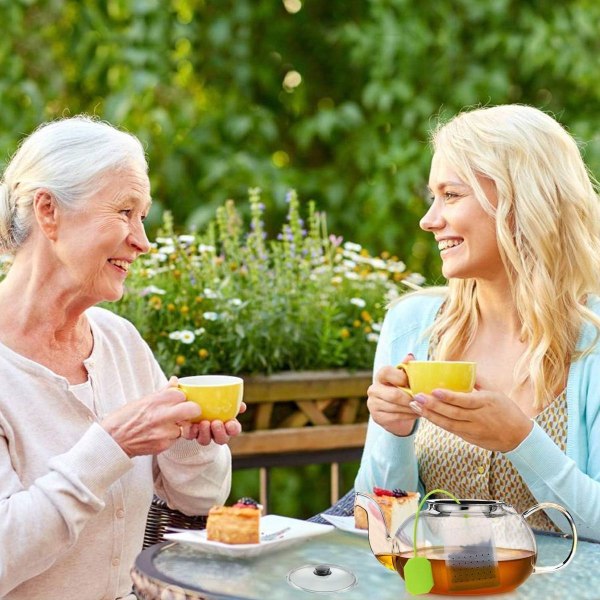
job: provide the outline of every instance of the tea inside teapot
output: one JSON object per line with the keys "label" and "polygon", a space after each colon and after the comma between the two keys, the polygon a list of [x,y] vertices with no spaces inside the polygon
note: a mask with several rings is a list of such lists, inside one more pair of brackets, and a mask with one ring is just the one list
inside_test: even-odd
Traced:
{"label": "tea inside teapot", "polygon": [[[498,501],[429,499],[429,495],[439,492],[450,495],[442,490],[432,490],[422,501],[416,514],[405,520],[395,533],[387,531],[376,502],[367,496],[357,492],[356,505],[366,509],[369,520],[369,541],[373,552],[382,563],[380,556],[385,558],[404,580],[408,591],[414,594],[431,593],[454,595],[499,594],[515,589],[533,573],[558,570],[570,562],[575,552],[577,535],[573,520],[564,508],[552,503],[536,505],[521,515],[511,506]],[[537,549],[534,533],[525,520],[529,515],[544,508],[552,508],[564,513],[573,531],[573,545],[570,553],[563,563],[550,567],[536,567]]]}

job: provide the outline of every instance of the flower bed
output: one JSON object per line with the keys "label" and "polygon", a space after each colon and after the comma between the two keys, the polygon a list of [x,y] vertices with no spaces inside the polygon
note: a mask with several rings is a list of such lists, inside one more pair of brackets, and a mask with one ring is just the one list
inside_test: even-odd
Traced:
{"label": "flower bed", "polygon": [[286,222],[276,237],[267,240],[259,189],[251,189],[249,195],[250,219],[247,227],[232,200],[218,209],[215,221],[203,231],[177,235],[168,214],[150,253],[134,263],[127,281],[127,289],[122,301],[106,306],[132,321],[150,345],[166,373],[179,375],[211,373],[268,373],[291,370],[324,369],[341,367],[352,369],[370,368],[386,304],[408,288],[419,287],[421,275],[408,273],[402,261],[387,254],[374,258],[358,245],[327,234],[324,215],[317,212],[312,202],[308,203],[306,221],[301,217],[299,200],[293,191],[286,196],[289,206]]}

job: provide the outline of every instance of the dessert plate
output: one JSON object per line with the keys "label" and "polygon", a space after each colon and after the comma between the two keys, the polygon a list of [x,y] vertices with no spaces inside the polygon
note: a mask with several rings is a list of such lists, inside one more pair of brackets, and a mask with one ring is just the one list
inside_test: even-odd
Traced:
{"label": "dessert plate", "polygon": [[261,541],[256,544],[245,544],[233,545],[206,540],[206,530],[192,530],[176,533],[167,533],[163,536],[169,540],[192,546],[197,549],[211,554],[234,558],[248,558],[265,554],[316,536],[330,532],[335,528],[331,526],[277,515],[266,515],[260,519],[260,528],[261,536],[267,537],[274,533],[281,531],[275,538]]}
{"label": "dessert plate", "polygon": [[353,516],[339,516],[321,513],[321,517],[339,529],[345,531],[366,537],[368,537],[368,530],[363,529],[359,529],[355,527],[355,520]]}

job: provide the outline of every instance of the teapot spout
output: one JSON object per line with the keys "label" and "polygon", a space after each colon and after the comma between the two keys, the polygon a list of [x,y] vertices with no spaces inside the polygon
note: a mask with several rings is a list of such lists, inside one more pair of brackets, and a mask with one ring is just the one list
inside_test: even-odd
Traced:
{"label": "teapot spout", "polygon": [[368,527],[368,537],[370,546],[373,553],[376,557],[389,556],[398,553],[397,543],[396,538],[391,536],[383,513],[378,503],[368,495],[361,492],[355,492],[355,510],[364,510],[366,514]]}

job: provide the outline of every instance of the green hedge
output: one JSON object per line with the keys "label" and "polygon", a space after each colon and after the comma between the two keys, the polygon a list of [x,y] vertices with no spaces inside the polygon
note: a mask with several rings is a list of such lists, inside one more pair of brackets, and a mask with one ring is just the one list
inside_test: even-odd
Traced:
{"label": "green hedge", "polygon": [[[599,81],[597,74],[599,4],[585,0],[531,3],[520,0],[443,0],[419,3],[407,0],[324,1],[188,0],[0,0],[3,28],[0,44],[0,161],[13,152],[17,139],[43,120],[82,111],[95,113],[138,134],[147,145],[157,206],[169,206],[177,223],[204,223],[226,198],[243,198],[248,187],[257,186],[274,194],[265,200],[282,215],[285,189],[296,188],[302,197],[314,199],[330,216],[330,229],[378,253],[384,248],[407,259],[409,268],[436,278],[438,271],[437,252],[427,237],[417,231],[428,167],[427,132],[436,114],[450,115],[465,105],[512,102],[530,103],[552,112],[586,143],[586,157],[594,172],[600,169]],[[284,87],[298,82],[285,77],[294,70],[302,76],[299,85]]]}

